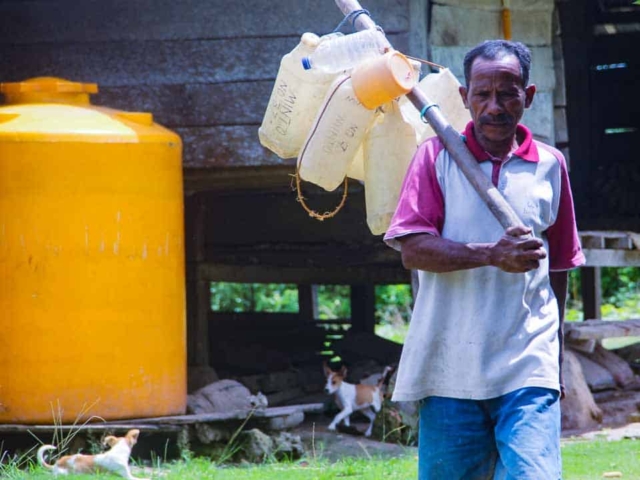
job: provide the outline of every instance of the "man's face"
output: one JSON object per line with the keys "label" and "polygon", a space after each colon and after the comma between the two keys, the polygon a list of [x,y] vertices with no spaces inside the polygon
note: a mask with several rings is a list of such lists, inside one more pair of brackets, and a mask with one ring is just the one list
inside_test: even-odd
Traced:
{"label": "man's face", "polygon": [[460,91],[465,107],[469,109],[474,122],[476,138],[483,144],[497,144],[513,142],[517,125],[522,117],[525,108],[529,108],[535,93],[535,85],[530,85],[524,88],[519,60],[514,55],[508,55],[495,60],[491,60],[479,57],[474,60],[471,69],[468,88],[460,86]]}

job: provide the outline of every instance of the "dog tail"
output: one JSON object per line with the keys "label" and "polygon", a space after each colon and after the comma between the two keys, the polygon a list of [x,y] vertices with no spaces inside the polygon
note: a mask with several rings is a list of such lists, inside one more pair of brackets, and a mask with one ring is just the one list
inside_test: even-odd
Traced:
{"label": "dog tail", "polygon": [[51,445],[42,445],[37,451],[37,460],[40,466],[50,470],[54,468],[54,466],[49,464],[45,461],[44,456],[45,452],[51,450],[55,450],[56,448],[55,446]]}
{"label": "dog tail", "polygon": [[390,378],[391,374],[396,370],[393,366],[387,366],[383,371],[383,372],[377,384],[378,388],[382,388],[384,386],[388,385]]}

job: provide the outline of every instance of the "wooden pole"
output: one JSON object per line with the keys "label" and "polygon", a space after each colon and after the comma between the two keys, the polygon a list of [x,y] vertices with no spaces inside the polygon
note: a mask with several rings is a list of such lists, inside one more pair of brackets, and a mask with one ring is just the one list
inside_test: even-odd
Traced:
{"label": "wooden pole", "polygon": [[[496,218],[505,229],[523,224],[513,209],[481,169],[477,161],[460,137],[459,133],[448,123],[439,108],[427,98],[424,92],[416,86],[407,96],[418,111],[423,112],[423,117],[428,122],[439,137],[458,166]],[[357,0],[334,0],[345,17],[363,8]],[[354,24],[357,30],[376,28],[376,23],[367,15],[363,14],[356,17]]]}

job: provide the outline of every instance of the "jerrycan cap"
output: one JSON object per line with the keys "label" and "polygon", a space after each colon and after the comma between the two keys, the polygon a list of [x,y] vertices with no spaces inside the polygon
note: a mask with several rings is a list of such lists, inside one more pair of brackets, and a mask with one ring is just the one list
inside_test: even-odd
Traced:
{"label": "jerrycan cap", "polygon": [[85,93],[92,94],[98,92],[98,86],[94,83],[86,83],[74,82],[59,78],[53,77],[37,77],[20,82],[0,83],[0,92],[9,94],[16,93]]}

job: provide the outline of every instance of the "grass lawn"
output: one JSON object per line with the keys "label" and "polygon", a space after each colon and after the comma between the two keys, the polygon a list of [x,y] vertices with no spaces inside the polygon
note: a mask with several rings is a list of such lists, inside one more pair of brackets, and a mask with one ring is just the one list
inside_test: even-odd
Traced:
{"label": "grass lawn", "polygon": [[[268,463],[261,465],[231,466],[219,466],[207,460],[200,458],[182,462],[168,463],[150,472],[133,471],[135,477],[150,476],[154,479],[225,480],[292,480],[296,479],[311,480],[347,479],[370,480],[409,480],[417,478],[417,460],[415,455],[409,453],[398,458],[390,459],[362,458],[347,458],[333,464],[322,460],[305,460],[288,463]],[[564,471],[564,480],[591,480],[602,479],[605,472],[622,472],[622,479],[640,479],[640,442],[635,440],[626,440],[610,442],[602,440],[591,441],[569,440],[563,442],[562,451]],[[51,474],[40,469],[33,469],[26,471],[0,467],[0,477],[15,480],[31,479],[38,480],[51,480]],[[99,475],[79,475],[72,478],[80,480],[115,479],[114,475],[103,474]]]}

